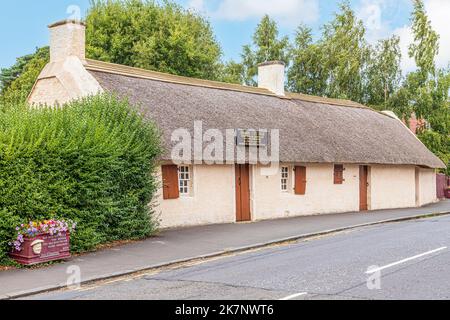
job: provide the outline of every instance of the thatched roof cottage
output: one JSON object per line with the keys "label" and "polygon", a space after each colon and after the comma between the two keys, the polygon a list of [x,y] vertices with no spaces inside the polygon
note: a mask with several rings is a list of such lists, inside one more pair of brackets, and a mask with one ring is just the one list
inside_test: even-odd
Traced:
{"label": "thatched roof cottage", "polygon": [[[162,133],[166,152],[162,158],[159,172],[163,187],[157,199],[157,205],[163,227],[181,226],[267,219],[305,215],[420,206],[436,201],[436,169],[445,167],[441,160],[429,151],[403,123],[390,112],[378,112],[354,102],[284,92],[284,63],[270,62],[259,65],[258,88],[182,77],[85,59],[85,26],[78,21],[62,21],[51,26],[51,60],[40,75],[29,97],[29,103],[64,103],[77,98],[101,92],[111,92],[127,98],[147,117],[155,121]],[[252,150],[256,153],[263,151],[271,158],[270,164],[253,159],[250,155]],[[212,144],[216,147],[207,160],[202,152]],[[181,153],[179,137],[190,139]],[[212,140],[208,132],[216,135]]]}

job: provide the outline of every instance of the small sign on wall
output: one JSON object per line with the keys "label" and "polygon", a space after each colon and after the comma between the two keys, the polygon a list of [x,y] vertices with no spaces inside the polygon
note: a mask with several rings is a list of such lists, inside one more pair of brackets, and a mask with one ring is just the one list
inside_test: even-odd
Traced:
{"label": "small sign on wall", "polygon": [[253,147],[267,147],[268,143],[268,134],[267,130],[244,129],[237,129],[236,132],[236,137],[237,135],[236,141],[238,146]]}

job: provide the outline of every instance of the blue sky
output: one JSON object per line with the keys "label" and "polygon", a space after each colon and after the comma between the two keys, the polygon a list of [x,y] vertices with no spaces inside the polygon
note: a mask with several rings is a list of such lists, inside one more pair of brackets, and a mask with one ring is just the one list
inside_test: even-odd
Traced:
{"label": "blue sky", "polygon": [[[312,27],[316,35],[320,35],[320,28],[323,24],[331,19],[333,14],[337,9],[339,1],[328,0],[175,0],[186,8],[194,8],[209,18],[224,52],[224,60],[234,59],[238,61],[242,46],[251,41],[251,36],[259,20],[264,13],[269,13],[280,25],[280,30],[283,35],[292,36],[297,25],[302,22]],[[83,18],[89,6],[89,0],[17,0],[15,1],[2,1],[0,5],[0,37],[2,45],[0,52],[0,67],[7,67],[14,63],[16,57],[33,52],[35,48],[48,44],[48,32],[46,26],[50,23],[78,14],[78,8]],[[402,37],[402,48],[406,56],[406,48],[411,39],[409,24],[409,17],[412,7],[410,0],[351,0],[351,5],[368,28],[368,40],[373,43],[378,39],[397,34]],[[425,0],[427,9],[435,29],[441,33],[441,52],[438,62],[440,66],[446,66],[450,56],[450,34],[447,30],[447,20],[446,13],[450,12],[450,0]],[[412,62],[404,58],[403,67],[406,71],[414,67]]]}

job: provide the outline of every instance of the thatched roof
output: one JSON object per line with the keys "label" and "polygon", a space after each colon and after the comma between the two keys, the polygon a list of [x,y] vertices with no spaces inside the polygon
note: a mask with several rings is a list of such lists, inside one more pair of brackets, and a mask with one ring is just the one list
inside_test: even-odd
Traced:
{"label": "thatched roof", "polygon": [[180,127],[193,131],[194,121],[203,120],[203,131],[211,128],[223,130],[230,129],[280,129],[280,160],[284,162],[307,163],[383,164],[398,164],[423,166],[433,168],[442,168],[446,166],[432,153],[398,120],[350,101],[330,99],[293,94],[282,97],[275,96],[267,90],[180,77],[92,61],[88,61],[87,68],[105,90],[129,98],[132,103],[140,106],[143,113],[156,122],[162,132],[167,152],[163,158],[170,161],[171,139],[172,132]]}

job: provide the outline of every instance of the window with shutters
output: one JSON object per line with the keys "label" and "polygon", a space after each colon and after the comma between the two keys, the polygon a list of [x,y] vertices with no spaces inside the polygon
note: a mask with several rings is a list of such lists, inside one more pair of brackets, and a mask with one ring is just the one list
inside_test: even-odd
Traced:
{"label": "window with shutters", "polygon": [[289,190],[289,167],[282,167],[281,170],[281,191],[284,192],[288,192]]}
{"label": "window with shutters", "polygon": [[180,166],[178,169],[178,178],[180,195],[183,196],[189,196],[190,194],[190,190],[191,176],[190,167],[188,166]]}
{"label": "window with shutters", "polygon": [[343,165],[334,165],[334,184],[343,184],[344,180],[345,181],[343,176],[344,170],[345,170]]}

